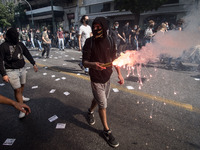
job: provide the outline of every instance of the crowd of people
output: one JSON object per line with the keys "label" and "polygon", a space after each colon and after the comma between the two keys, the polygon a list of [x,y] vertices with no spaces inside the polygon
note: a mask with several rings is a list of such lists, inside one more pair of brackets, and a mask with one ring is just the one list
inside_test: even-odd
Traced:
{"label": "crowd of people", "polygon": [[[120,34],[118,30],[120,26],[119,22],[114,22],[110,29],[107,20],[103,17],[99,17],[95,18],[91,26],[89,26],[89,17],[85,15],[81,17],[81,25],[78,32],[72,27],[69,33],[64,31],[60,26],[55,37],[46,26],[44,27],[42,33],[38,28],[36,31],[32,29],[28,30],[23,29],[22,31],[11,27],[6,33],[2,33],[0,41],[3,43],[0,46],[0,73],[4,81],[10,83],[14,91],[14,95],[17,102],[15,102],[0,95],[0,103],[13,105],[16,109],[20,110],[19,118],[24,118],[26,114],[29,114],[31,110],[27,105],[23,104],[24,101],[29,101],[30,99],[23,96],[24,86],[26,82],[26,71],[24,57],[25,56],[33,66],[34,71],[37,72],[38,70],[37,66],[27,47],[33,48],[37,47],[38,51],[42,51],[41,57],[49,58],[50,47],[58,47],[61,51],[68,47],[82,51],[82,62],[78,65],[89,74],[91,81],[91,87],[93,95],[93,98],[89,107],[87,120],[89,125],[95,125],[95,118],[94,113],[96,106],[98,106],[98,110],[102,125],[103,125],[103,134],[109,145],[113,147],[118,147],[119,143],[114,137],[111,130],[108,125],[106,110],[107,106],[107,100],[109,96],[110,88],[110,80],[112,72],[112,66],[104,66],[118,57],[116,55],[128,49],[139,51],[142,45],[153,42],[153,38],[157,32],[163,33],[170,29],[168,22],[163,22],[155,31],[154,27],[156,23],[152,20],[150,20],[148,26],[145,30],[142,39],[141,36],[141,28],[136,24],[131,29],[129,22],[124,25]],[[124,80],[121,74],[119,67],[115,67],[118,75],[119,83],[124,85]],[[177,30],[182,30],[181,25],[177,25]]]}

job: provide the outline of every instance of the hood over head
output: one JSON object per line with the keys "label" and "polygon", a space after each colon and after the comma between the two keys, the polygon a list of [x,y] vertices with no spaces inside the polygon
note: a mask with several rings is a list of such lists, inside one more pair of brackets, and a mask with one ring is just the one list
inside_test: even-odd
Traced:
{"label": "hood over head", "polygon": [[108,24],[108,23],[105,17],[96,17],[93,22],[92,25],[92,31],[94,36],[95,36],[94,25],[97,24],[98,24],[102,27],[103,31],[103,37],[106,37],[107,36]]}
{"label": "hood over head", "polygon": [[6,33],[6,41],[10,42],[12,44],[16,45],[19,41],[19,32],[18,34],[17,29],[13,28],[12,28],[8,29],[8,31]]}

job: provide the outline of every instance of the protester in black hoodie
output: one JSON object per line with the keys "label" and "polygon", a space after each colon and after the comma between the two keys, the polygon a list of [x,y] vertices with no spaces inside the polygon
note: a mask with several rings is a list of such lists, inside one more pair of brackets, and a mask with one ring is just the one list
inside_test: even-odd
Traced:
{"label": "protester in black hoodie", "polygon": [[[89,68],[89,73],[91,81],[91,85],[94,98],[90,107],[88,110],[88,122],[91,126],[95,123],[94,116],[94,110],[97,105],[99,106],[99,115],[101,119],[104,128],[103,133],[103,134],[107,140],[108,144],[114,147],[120,146],[119,145],[119,144],[115,139],[112,134],[110,128],[108,127],[107,120],[106,110],[107,106],[107,99],[109,95],[110,87],[110,79],[112,72],[112,66],[108,67],[103,67],[102,65],[106,63],[112,62],[115,59],[116,55],[116,50],[115,46],[114,41],[112,38],[107,35],[108,26],[107,21],[104,17],[97,17],[93,22],[92,27],[93,37],[87,39],[83,48],[83,66]],[[121,85],[125,82],[121,74],[119,67],[116,67],[116,68]]]}
{"label": "protester in black hoodie", "polygon": [[[24,57],[22,56],[25,56],[33,66],[35,72],[39,71],[38,70],[37,66],[31,55],[28,50],[23,43],[19,42],[19,36],[17,30],[13,28],[10,28],[7,32],[5,42],[0,45],[0,73],[2,76],[4,81],[9,82],[13,88],[16,100],[20,103],[23,103],[23,100],[26,101],[30,100],[22,95],[24,89],[24,85],[26,82],[26,73]],[[24,113],[20,111],[19,118],[21,118],[25,117],[25,113]]]}

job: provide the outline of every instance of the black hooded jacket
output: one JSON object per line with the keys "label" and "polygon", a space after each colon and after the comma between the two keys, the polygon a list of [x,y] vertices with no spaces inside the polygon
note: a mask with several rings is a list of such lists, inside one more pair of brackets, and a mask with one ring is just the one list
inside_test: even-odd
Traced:
{"label": "black hooded jacket", "polygon": [[32,57],[30,53],[26,47],[25,47],[23,43],[19,42],[19,35],[16,29],[12,28],[10,28],[7,32],[5,42],[0,45],[0,74],[5,77],[6,73],[5,69],[19,69],[24,67],[25,63],[23,56],[23,55],[29,60],[32,65],[35,65],[35,62]]}
{"label": "black hooded jacket", "polygon": [[[93,22],[92,26],[92,30],[94,34],[94,24],[100,24],[103,29],[103,38],[98,38],[96,39],[93,37],[87,39],[83,48],[83,62],[85,61],[94,62],[107,63],[112,62],[115,58],[116,54],[116,50],[115,46],[114,41],[111,37],[108,37],[107,32],[108,27],[107,20],[103,17],[97,17]],[[112,65],[111,67],[107,67],[106,69],[101,71],[90,68],[89,70],[89,74],[92,82],[99,83],[105,83],[109,80],[112,73]]]}

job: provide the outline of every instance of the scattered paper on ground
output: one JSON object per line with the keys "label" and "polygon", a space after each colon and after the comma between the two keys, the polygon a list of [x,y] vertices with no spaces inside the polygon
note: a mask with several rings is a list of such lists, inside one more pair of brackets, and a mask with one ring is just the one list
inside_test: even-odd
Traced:
{"label": "scattered paper on ground", "polygon": [[55,81],[59,81],[60,79],[61,78],[57,78],[56,80],[55,78]]}
{"label": "scattered paper on ground", "polygon": [[66,91],[65,93],[64,91],[64,95],[68,96],[70,93]]}
{"label": "scattered paper on ground", "polygon": [[54,75],[50,76],[53,78],[56,76]]}
{"label": "scattered paper on ground", "polygon": [[2,83],[1,82],[0,86],[4,86],[6,84]]}
{"label": "scattered paper on ground", "polygon": [[53,89],[48,93],[54,93],[56,90],[57,89]]}
{"label": "scattered paper on ground", "polygon": [[44,76],[48,74],[47,73],[43,73]]}
{"label": "scattered paper on ground", "polygon": [[10,146],[14,144],[12,143],[14,143],[16,139],[7,138],[5,142],[4,141],[3,145],[9,145]]}
{"label": "scattered paper on ground", "polygon": [[51,117],[48,119],[50,122],[56,121],[55,120],[59,118],[55,115]]}
{"label": "scattered paper on ground", "polygon": [[56,128],[57,129],[65,129],[66,125],[66,123],[57,123]]}
{"label": "scattered paper on ground", "polygon": [[114,93],[115,92],[119,92],[120,91],[116,88],[113,88]]}
{"label": "scattered paper on ground", "polygon": [[38,88],[38,86],[33,86],[32,89],[34,89]]}
{"label": "scattered paper on ground", "polygon": [[130,89],[134,89],[135,88],[131,86],[127,86],[126,85],[127,89],[132,90]]}
{"label": "scattered paper on ground", "polygon": [[195,78],[196,81],[200,81],[200,78]]}
{"label": "scattered paper on ground", "polygon": [[67,78],[65,77],[60,78],[63,80],[64,80]]}

